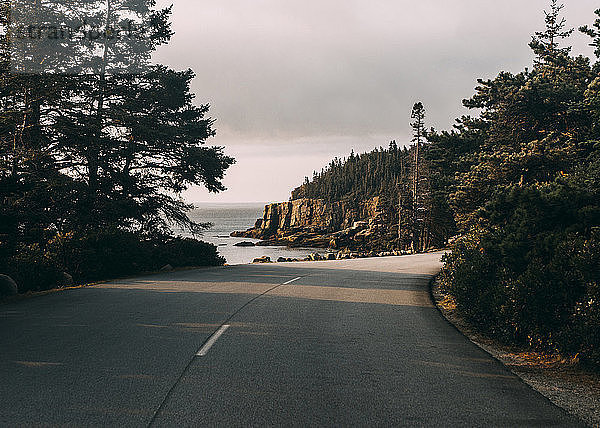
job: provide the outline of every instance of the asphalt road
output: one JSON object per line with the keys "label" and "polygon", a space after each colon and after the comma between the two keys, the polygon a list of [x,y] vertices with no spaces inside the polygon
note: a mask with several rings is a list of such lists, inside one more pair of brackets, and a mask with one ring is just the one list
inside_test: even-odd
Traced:
{"label": "asphalt road", "polygon": [[0,305],[0,426],[444,426],[583,426],[535,392],[450,326],[432,305],[428,293],[428,281],[439,269],[439,254],[327,262],[237,266],[170,273],[108,283]]}

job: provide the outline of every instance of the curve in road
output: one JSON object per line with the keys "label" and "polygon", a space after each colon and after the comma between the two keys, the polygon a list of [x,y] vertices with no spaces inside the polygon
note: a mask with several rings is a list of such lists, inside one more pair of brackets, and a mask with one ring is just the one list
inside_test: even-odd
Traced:
{"label": "curve in road", "polygon": [[0,426],[44,425],[211,426],[391,426],[583,426],[580,422],[529,388],[503,366],[459,333],[442,318],[429,299],[428,284],[440,268],[440,254],[325,262],[235,266],[170,273],[112,282],[0,306]]}

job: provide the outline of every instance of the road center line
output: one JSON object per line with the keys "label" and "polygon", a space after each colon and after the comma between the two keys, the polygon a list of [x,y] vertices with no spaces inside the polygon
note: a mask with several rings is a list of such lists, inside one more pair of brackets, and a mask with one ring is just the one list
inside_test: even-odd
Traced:
{"label": "road center line", "polygon": [[202,347],[198,352],[196,355],[199,356],[206,356],[208,353],[210,349],[219,338],[230,326],[231,325],[223,325],[216,331]]}
{"label": "road center line", "polygon": [[282,284],[283,285],[287,285],[292,283],[302,278],[303,277],[298,277],[294,279],[293,279]]}

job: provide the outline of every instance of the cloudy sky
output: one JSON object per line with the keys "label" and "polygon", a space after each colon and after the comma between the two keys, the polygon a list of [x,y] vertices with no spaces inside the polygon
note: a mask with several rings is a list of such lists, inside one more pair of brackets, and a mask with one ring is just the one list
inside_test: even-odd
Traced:
{"label": "cloudy sky", "polygon": [[[455,118],[465,113],[461,100],[470,96],[478,78],[494,77],[500,69],[516,72],[531,64],[532,56],[527,45],[533,32],[543,28],[543,10],[549,2],[545,0],[343,0],[174,0],[173,27],[175,34],[171,43],[157,52],[155,59],[178,69],[191,68],[198,74],[192,85],[199,103],[210,103],[218,134],[210,143],[223,146],[238,162],[226,174],[227,191],[214,196],[199,188],[190,189],[184,196],[192,202],[267,202],[287,200],[291,190],[335,156],[346,156],[352,149],[362,153],[394,139],[403,144],[410,140],[409,115],[414,102],[421,101],[426,105],[428,125],[442,130],[451,127]],[[565,0],[565,14],[571,27],[594,22],[593,11],[600,6],[596,0]],[[575,52],[591,55],[585,36],[577,34],[571,40]]]}

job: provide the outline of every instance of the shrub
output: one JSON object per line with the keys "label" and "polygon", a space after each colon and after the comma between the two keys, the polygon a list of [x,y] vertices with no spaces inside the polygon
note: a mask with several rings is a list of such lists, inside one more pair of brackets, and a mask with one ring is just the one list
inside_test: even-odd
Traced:
{"label": "shrub", "polygon": [[599,288],[600,234],[593,225],[598,223],[597,210],[593,210],[595,197],[582,189],[563,184],[555,184],[536,188],[514,188],[498,194],[482,213],[482,225],[456,241],[450,254],[446,255],[442,278],[447,289],[455,297],[458,309],[481,330],[506,341],[571,354],[580,354],[581,359],[600,364],[600,292]]}
{"label": "shrub", "polygon": [[19,245],[16,250],[15,254],[9,257],[6,261],[6,271],[1,273],[7,274],[14,279],[18,286],[20,293],[25,293],[31,291],[39,291],[48,290],[54,288],[59,284],[62,277],[62,270],[52,262],[38,244],[32,244],[30,245]]}
{"label": "shrub", "polygon": [[188,266],[207,266],[222,265],[225,260],[218,256],[216,246],[190,238],[178,238],[161,236],[149,238],[137,233],[121,230],[115,227],[78,234],[57,235],[50,246],[52,255],[57,265],[63,266],[66,271],[72,274],[76,282],[81,282],[126,276],[146,271],[155,271],[167,264],[177,267]]}
{"label": "shrub", "polygon": [[154,244],[152,259],[156,268],[169,264],[175,267],[208,266],[221,265],[225,263],[225,259],[218,255],[217,247],[211,244],[193,239],[180,237],[174,238],[169,237]]}
{"label": "shrub", "polygon": [[572,347],[571,351],[580,353],[583,362],[600,367],[600,247],[600,228],[592,232],[591,238],[585,242],[578,253],[574,257],[574,266],[581,275],[586,289],[585,295],[575,306],[573,329],[565,339],[570,339]]}
{"label": "shrub", "polygon": [[10,276],[18,283],[20,292],[48,290],[60,286],[64,280],[63,272],[68,272],[76,283],[82,283],[132,275],[143,272],[155,271],[167,264],[177,267],[188,266],[192,267],[221,265],[226,261],[218,255],[216,246],[195,239],[163,236],[147,237],[139,233],[121,230],[117,226],[83,232],[73,232],[62,234],[55,234],[44,247],[37,244],[26,245],[20,244],[11,251],[0,251],[0,262],[7,267],[1,272]]}
{"label": "shrub", "polygon": [[444,256],[445,265],[442,271],[442,281],[446,288],[455,297],[458,309],[469,319],[479,325],[482,329],[491,333],[498,333],[495,328],[502,326],[501,318],[504,296],[499,287],[498,270],[484,245],[481,234],[472,233],[459,238],[453,245],[452,252]]}
{"label": "shrub", "polygon": [[140,272],[146,269],[150,254],[147,243],[134,233],[120,230],[116,227],[99,230],[94,230],[83,233],[70,233],[56,236],[49,244],[49,252],[56,264],[71,274],[76,282],[84,282],[124,276]]}

